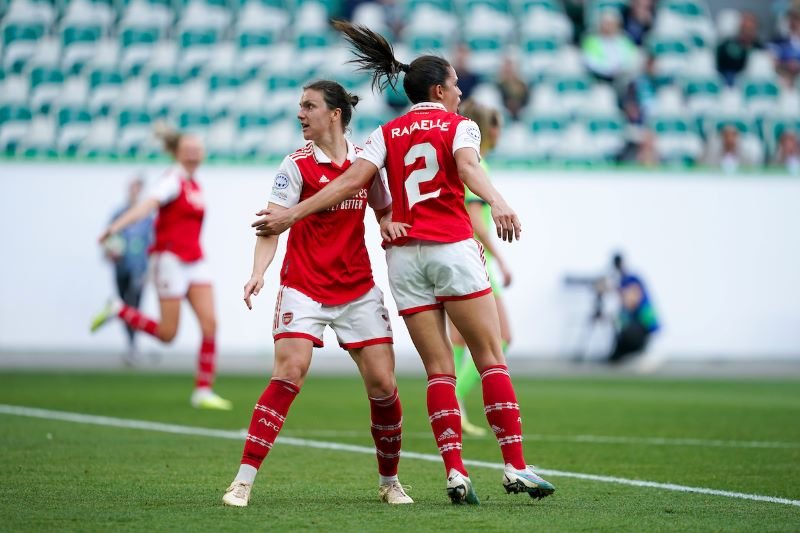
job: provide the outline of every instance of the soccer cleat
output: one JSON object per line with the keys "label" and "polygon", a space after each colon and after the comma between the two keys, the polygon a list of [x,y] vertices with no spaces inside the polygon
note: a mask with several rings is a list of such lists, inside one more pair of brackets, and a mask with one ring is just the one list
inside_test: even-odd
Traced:
{"label": "soccer cleat", "polygon": [[470,479],[459,472],[455,469],[451,469],[447,481],[447,493],[450,498],[452,503],[458,505],[468,504],[473,505],[479,505],[480,502],[474,490]]}
{"label": "soccer cleat", "polygon": [[404,489],[398,481],[396,481],[379,486],[379,499],[383,502],[390,504],[410,504],[415,502],[406,494]]}
{"label": "soccer cleat", "polygon": [[462,416],[462,424],[461,422],[462,429],[462,433],[470,436],[479,437],[485,436],[487,434],[487,430],[479,426],[475,425],[471,423]]}
{"label": "soccer cleat", "polygon": [[519,470],[515,469],[512,465],[506,463],[504,472],[503,485],[507,493],[516,493],[525,492],[532,498],[537,499],[541,499],[554,493],[555,488],[552,484],[535,474],[532,466],[528,465],[525,469]]}
{"label": "soccer cleat", "polygon": [[117,316],[121,308],[121,301],[112,299],[108,301],[101,311],[96,314],[91,321],[90,332],[94,333],[111,320]]}
{"label": "soccer cleat", "polygon": [[246,507],[249,503],[251,488],[252,490],[252,484],[241,481],[233,481],[226,491],[222,499],[224,504],[226,505],[238,507]]}
{"label": "soccer cleat", "polygon": [[222,410],[232,410],[232,402],[221,397],[208,388],[198,388],[193,391],[190,402],[192,406],[199,409]]}

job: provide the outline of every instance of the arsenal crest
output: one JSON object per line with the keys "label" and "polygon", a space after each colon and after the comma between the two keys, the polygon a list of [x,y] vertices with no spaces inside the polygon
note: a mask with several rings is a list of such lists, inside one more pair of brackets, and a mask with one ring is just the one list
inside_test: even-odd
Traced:
{"label": "arsenal crest", "polygon": [[293,319],[293,313],[291,312],[287,312],[282,315],[282,322],[284,325],[288,325]]}

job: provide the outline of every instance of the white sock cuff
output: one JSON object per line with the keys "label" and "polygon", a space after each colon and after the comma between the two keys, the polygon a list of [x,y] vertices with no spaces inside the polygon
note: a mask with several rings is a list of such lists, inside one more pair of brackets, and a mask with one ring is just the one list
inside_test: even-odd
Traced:
{"label": "white sock cuff", "polygon": [[384,476],[379,474],[379,485],[384,485],[389,484],[395,482],[399,482],[399,479],[397,475],[391,476]]}
{"label": "white sock cuff", "polygon": [[254,467],[250,465],[245,464],[241,464],[238,472],[236,476],[234,481],[242,481],[252,485],[254,482],[258,470]]}

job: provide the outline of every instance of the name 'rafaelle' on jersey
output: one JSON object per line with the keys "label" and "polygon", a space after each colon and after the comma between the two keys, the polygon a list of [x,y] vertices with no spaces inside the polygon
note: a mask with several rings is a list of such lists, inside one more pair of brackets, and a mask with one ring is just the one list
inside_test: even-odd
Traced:
{"label": "name 'rafaelle' on jersey", "polygon": [[365,203],[368,197],[368,189],[363,188],[350,198],[343,201],[339,204],[329,208],[325,211],[350,210],[361,210],[367,208]]}
{"label": "name 'rafaelle' on jersey", "polygon": [[391,128],[391,137],[394,138],[412,134],[411,133],[418,130],[428,130],[439,129],[442,131],[448,131],[452,122],[448,120],[435,119],[433,120],[419,120],[411,123],[411,125],[400,128]]}

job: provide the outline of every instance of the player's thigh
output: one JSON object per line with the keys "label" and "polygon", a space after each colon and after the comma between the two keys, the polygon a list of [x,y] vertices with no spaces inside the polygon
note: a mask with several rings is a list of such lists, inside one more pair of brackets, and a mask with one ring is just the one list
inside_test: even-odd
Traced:
{"label": "player's thigh", "polygon": [[312,340],[306,338],[294,337],[289,338],[283,338],[275,340],[275,353],[273,367],[272,378],[282,379],[293,383],[301,388],[310,367],[314,344]]}
{"label": "player's thigh", "polygon": [[502,351],[500,328],[500,323],[494,298],[490,293],[479,297],[463,300],[454,300],[445,302],[445,309],[455,325],[461,333],[480,372],[487,366],[506,364]]}
{"label": "player's thigh", "polygon": [[447,320],[447,327],[451,343],[454,345],[464,346],[465,344],[463,337],[455,326],[452,322],[448,315]]}
{"label": "player's thigh", "polygon": [[171,297],[169,298],[159,298],[160,312],[160,316],[158,330],[158,335],[160,339],[166,342],[172,341],[176,335],[179,322],[182,300],[183,298]]}
{"label": "player's thigh", "polygon": [[501,338],[508,344],[511,344],[512,335],[510,322],[503,298],[496,293],[495,294],[495,301],[500,323]]}
{"label": "player's thigh", "polygon": [[407,315],[403,317],[412,340],[416,349],[420,355],[427,374],[445,374],[454,375],[455,372],[451,346],[447,334],[445,323],[445,316],[442,309],[434,309]]}
{"label": "player's thigh", "polygon": [[209,283],[200,284],[196,283],[191,283],[187,292],[187,298],[199,322],[203,336],[206,338],[214,337],[216,333],[216,321],[214,303],[214,297],[212,285]]}
{"label": "player's thigh", "polygon": [[276,301],[273,323],[273,338],[276,340],[296,338],[310,340],[315,347],[323,347],[323,337],[324,329],[332,320],[331,313],[329,309],[302,293],[290,287],[281,286]]}
{"label": "player's thigh", "polygon": [[356,364],[362,377],[368,395],[373,398],[383,398],[391,395],[396,387],[395,374],[395,358],[392,344],[386,342],[348,350]]}

